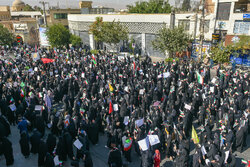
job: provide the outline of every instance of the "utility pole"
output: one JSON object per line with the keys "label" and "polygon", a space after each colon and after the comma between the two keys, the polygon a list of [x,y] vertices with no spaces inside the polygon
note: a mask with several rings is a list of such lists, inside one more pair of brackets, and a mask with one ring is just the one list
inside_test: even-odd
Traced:
{"label": "utility pole", "polygon": [[42,1],[38,2],[43,5],[43,11],[44,17],[44,21],[46,28],[48,25],[47,26],[47,21],[46,14],[45,5],[49,3],[48,2]]}
{"label": "utility pole", "polygon": [[194,43],[196,40],[196,35],[197,27],[198,17],[198,13],[196,13],[195,16],[195,21],[194,34]]}
{"label": "utility pole", "polygon": [[203,44],[204,36],[204,31],[205,17],[205,0],[202,0],[202,6],[201,4],[202,8],[202,14],[200,22],[201,20],[200,38],[200,47],[199,50],[200,48],[199,53],[199,58],[201,61],[202,55]]}

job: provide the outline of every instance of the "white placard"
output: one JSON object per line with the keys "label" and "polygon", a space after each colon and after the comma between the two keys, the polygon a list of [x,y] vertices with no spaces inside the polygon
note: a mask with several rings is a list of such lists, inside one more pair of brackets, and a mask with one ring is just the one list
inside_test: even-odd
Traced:
{"label": "white placard", "polygon": [[185,109],[190,110],[191,110],[191,106],[187,104],[185,104]]}
{"label": "white placard", "polygon": [[15,104],[11,104],[10,106],[9,104],[9,109],[10,107],[11,111],[15,111],[16,109],[16,108]]}
{"label": "white placard", "polygon": [[35,67],[34,70],[36,73],[38,71],[38,67]]}
{"label": "white placard", "polygon": [[41,105],[35,105],[35,111],[41,111],[43,106]]}
{"label": "white placard", "polygon": [[144,89],[140,89],[139,94],[142,95],[144,94]]}
{"label": "white placard", "polygon": [[214,84],[215,84],[216,80],[216,78],[213,78],[211,82]]}
{"label": "white placard", "polygon": [[138,120],[137,121],[136,119],[135,124],[138,128],[144,124],[144,118]]}
{"label": "white placard", "polygon": [[236,83],[236,78],[233,78],[234,83]]}
{"label": "white placard", "polygon": [[56,166],[60,165],[60,163],[58,155],[54,157],[54,165]]}
{"label": "white placard", "polygon": [[50,76],[53,76],[53,72],[50,72]]}
{"label": "white placard", "polygon": [[113,105],[114,111],[118,111],[118,104],[115,104]]}
{"label": "white placard", "polygon": [[152,146],[157,144],[161,142],[160,141],[158,135],[148,135],[150,145]]}
{"label": "white placard", "polygon": [[124,119],[123,123],[125,124],[123,125],[128,125],[129,120],[129,116],[125,116]]}
{"label": "white placard", "polygon": [[163,73],[163,78],[168,78],[170,76],[170,72],[165,72],[167,73]]}
{"label": "white placard", "polygon": [[124,89],[127,93],[128,91],[128,87],[127,85]]}
{"label": "white placard", "polygon": [[162,78],[162,74],[161,74],[157,76],[159,77],[157,78]]}
{"label": "white placard", "polygon": [[37,80],[39,81],[40,80],[40,76],[37,76]]}
{"label": "white placard", "polygon": [[81,76],[83,78],[85,78],[85,73],[82,73]]}
{"label": "white placard", "polygon": [[206,150],[204,146],[201,147],[202,154],[203,156],[207,154]]}
{"label": "white placard", "polygon": [[210,87],[210,92],[214,93],[214,87]]}
{"label": "white placard", "polygon": [[138,142],[139,145],[142,150],[145,151],[149,149],[149,142],[148,137],[144,139],[139,141]]}
{"label": "white placard", "polygon": [[79,150],[80,150],[82,146],[83,146],[81,142],[77,139],[74,143],[74,146]]}

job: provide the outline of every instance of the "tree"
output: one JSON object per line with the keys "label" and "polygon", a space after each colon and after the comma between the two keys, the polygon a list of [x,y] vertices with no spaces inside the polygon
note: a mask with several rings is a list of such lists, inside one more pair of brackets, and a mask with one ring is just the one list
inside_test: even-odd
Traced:
{"label": "tree", "polygon": [[64,46],[68,47],[68,46],[70,42],[70,33],[68,29],[66,28],[61,24],[55,24],[51,26],[50,26],[47,31],[46,34],[50,43],[51,46],[54,47],[62,48]]}
{"label": "tree", "polygon": [[182,4],[182,10],[185,11],[189,11],[191,8],[190,4],[190,0],[184,0]]}
{"label": "tree", "polygon": [[96,21],[95,22],[91,24],[89,32],[92,34],[93,34],[94,38],[94,39],[97,43],[98,49],[100,44],[102,41],[103,43],[103,35],[102,28],[104,23],[103,22],[103,18],[101,17],[96,17]]}
{"label": "tree", "polygon": [[6,28],[1,24],[0,25],[0,45],[11,45],[13,43],[14,39],[14,37],[12,33]]}
{"label": "tree", "polygon": [[172,8],[168,1],[162,0],[149,0],[147,3],[146,1],[140,2],[136,2],[135,5],[129,5],[127,6],[129,13],[171,13],[171,8]]}
{"label": "tree", "polygon": [[80,46],[82,41],[81,42],[81,38],[78,36],[71,34],[70,37],[70,43],[73,45],[71,46],[77,47],[75,46]]}
{"label": "tree", "polygon": [[153,41],[152,42],[154,48],[162,52],[162,53],[166,53],[166,50],[172,58],[174,53],[175,54],[178,52],[182,52],[186,50],[190,41],[190,37],[184,30],[183,26],[178,26],[180,27],[176,27],[173,29],[165,28],[161,29],[157,35],[156,39]]}
{"label": "tree", "polygon": [[224,46],[223,45],[221,42],[218,46],[215,46],[211,48],[210,56],[212,60],[220,64],[227,63],[230,61],[230,56],[234,51],[234,47],[233,49],[232,45]]}
{"label": "tree", "polygon": [[36,10],[31,7],[33,6],[31,6],[27,4],[26,4],[24,8],[23,7],[23,11],[34,11]]}
{"label": "tree", "polygon": [[239,51],[244,54],[245,54],[249,53],[250,43],[250,36],[242,35],[238,36],[238,38],[240,39],[233,44],[234,49]]}
{"label": "tree", "polygon": [[127,40],[128,38],[128,32],[126,28],[122,26],[120,22],[115,22],[115,20],[112,22],[103,22],[103,20],[101,17],[97,17],[95,22],[90,26],[90,33],[94,35],[94,38],[97,43],[104,42],[110,44],[112,47],[112,45],[116,45],[118,43],[122,40]]}
{"label": "tree", "polygon": [[115,20],[112,22],[104,22],[102,29],[103,35],[102,33],[103,38],[103,42],[108,43],[110,45],[114,45],[118,44],[121,40],[127,40],[128,38],[128,33],[127,29],[123,27],[120,23],[121,22],[115,22]]}

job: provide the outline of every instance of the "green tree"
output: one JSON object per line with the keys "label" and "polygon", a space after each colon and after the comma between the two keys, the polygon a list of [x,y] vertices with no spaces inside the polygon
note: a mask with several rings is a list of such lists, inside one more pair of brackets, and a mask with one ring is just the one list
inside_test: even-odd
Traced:
{"label": "green tree", "polygon": [[127,6],[129,13],[171,13],[171,8],[172,8],[168,1],[162,0],[149,0],[148,2],[146,1],[140,2],[136,2],[135,5],[127,5]]}
{"label": "green tree", "polygon": [[223,44],[218,44],[218,45],[211,48],[210,56],[212,60],[220,64],[227,63],[230,61],[230,55],[234,52],[234,48],[231,46],[233,45],[223,46]]}
{"label": "green tree", "polygon": [[66,28],[61,24],[55,24],[51,26],[50,26],[47,31],[46,34],[50,43],[51,46],[54,47],[62,48],[64,46],[68,47],[68,46],[70,42],[70,33],[68,29]]}
{"label": "green tree", "polygon": [[128,38],[128,30],[119,23],[121,22],[115,22],[115,20],[112,22],[104,22],[102,29],[103,35],[102,33],[103,38],[103,42],[107,43],[111,45],[115,45],[119,43],[122,40],[127,40]]}
{"label": "green tree", "polygon": [[158,50],[165,54],[167,51],[171,58],[178,52],[182,52],[186,50],[190,41],[190,36],[185,32],[183,27],[181,26],[177,27],[176,27],[173,29],[165,28],[161,29],[157,35],[156,39],[152,41],[153,47]]}
{"label": "green tree", "polygon": [[250,36],[243,35],[239,35],[241,36],[237,36],[239,37],[239,41],[236,41],[233,45],[233,46],[235,50],[239,50],[244,54],[245,54],[249,53],[250,43]]}
{"label": "green tree", "polygon": [[77,47],[75,46],[80,46],[82,41],[81,42],[81,38],[78,36],[71,34],[70,37],[70,43],[73,45],[71,46]]}
{"label": "green tree", "polygon": [[103,24],[103,18],[101,17],[96,17],[96,21],[95,22],[91,24],[89,32],[92,34],[93,34],[94,38],[94,39],[97,43],[99,49],[99,47],[100,43],[103,42],[104,38],[103,39],[103,34],[102,30],[104,22]]}
{"label": "green tree", "polygon": [[112,22],[103,22],[103,20],[101,17],[97,17],[95,22],[90,26],[90,33],[94,35],[94,38],[97,43],[104,42],[109,44],[112,46],[114,46],[122,40],[127,40],[128,38],[128,32],[126,28],[122,26],[120,22],[115,22],[115,20]]}
{"label": "green tree", "polygon": [[36,10],[31,7],[33,6],[31,6],[27,4],[26,4],[24,8],[23,7],[23,11],[34,11]]}
{"label": "green tree", "polygon": [[14,39],[14,37],[12,33],[6,28],[1,24],[0,25],[0,45],[9,45],[9,46],[13,43]]}

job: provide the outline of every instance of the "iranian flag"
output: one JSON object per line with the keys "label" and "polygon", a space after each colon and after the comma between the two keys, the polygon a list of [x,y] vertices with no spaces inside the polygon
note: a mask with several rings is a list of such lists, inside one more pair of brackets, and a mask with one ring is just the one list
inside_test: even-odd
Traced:
{"label": "iranian flag", "polygon": [[204,80],[203,82],[203,77],[200,75],[198,71],[196,72],[197,76],[197,79],[199,84],[203,84]]}
{"label": "iranian flag", "polygon": [[39,92],[39,98],[42,98],[42,92]]}
{"label": "iranian flag", "polygon": [[243,164],[248,165],[248,162],[246,160],[242,159],[241,161]]}
{"label": "iranian flag", "polygon": [[25,94],[22,88],[21,91],[20,95],[23,99],[25,95]]}
{"label": "iranian flag", "polygon": [[86,80],[85,79],[85,84],[88,85],[88,81]]}

